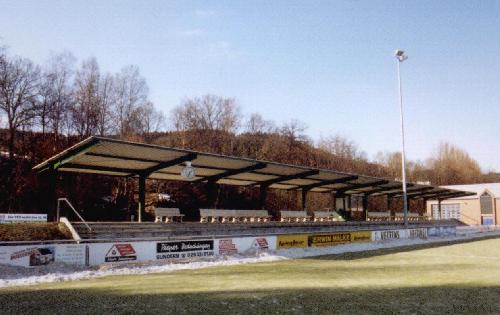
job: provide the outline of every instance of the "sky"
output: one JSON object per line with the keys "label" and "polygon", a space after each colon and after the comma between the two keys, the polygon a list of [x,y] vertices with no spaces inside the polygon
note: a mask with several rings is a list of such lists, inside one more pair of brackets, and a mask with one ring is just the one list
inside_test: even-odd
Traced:
{"label": "sky", "polygon": [[115,72],[130,64],[137,65],[148,82],[151,98],[157,107],[167,114],[184,99],[209,94],[235,98],[246,116],[256,112],[278,124],[298,119],[308,126],[307,133],[314,141],[333,134],[351,138],[372,160],[378,152],[400,151],[400,129],[395,49],[404,49],[410,58],[401,65],[405,122],[407,159],[423,161],[433,154],[440,143],[445,141],[463,148],[480,163],[483,171],[500,170],[500,1],[388,1],[137,1],[14,1],[0,0],[0,41],[9,48],[9,54],[27,57],[38,63],[44,63],[52,54],[70,50],[80,61],[95,55],[103,72]]}

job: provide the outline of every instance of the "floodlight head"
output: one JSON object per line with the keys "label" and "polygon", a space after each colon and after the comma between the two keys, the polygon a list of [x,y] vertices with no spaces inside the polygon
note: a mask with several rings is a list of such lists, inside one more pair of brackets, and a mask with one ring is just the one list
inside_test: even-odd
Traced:
{"label": "floodlight head", "polygon": [[399,49],[395,51],[395,57],[399,60],[397,61],[401,62],[407,59],[408,57],[403,50],[399,50]]}

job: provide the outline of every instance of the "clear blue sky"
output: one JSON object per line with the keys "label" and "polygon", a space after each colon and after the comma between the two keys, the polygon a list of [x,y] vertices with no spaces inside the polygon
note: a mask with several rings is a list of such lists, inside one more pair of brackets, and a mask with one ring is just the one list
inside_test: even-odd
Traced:
{"label": "clear blue sky", "polygon": [[192,1],[13,1],[0,0],[0,35],[12,54],[20,54],[42,64],[52,52],[70,51],[79,59],[96,56],[103,71],[117,71],[124,65],[137,64],[150,87],[152,101],[167,114],[184,98],[211,93],[236,98],[246,114],[256,112],[279,123],[296,118],[309,125],[308,134],[316,141],[321,135],[342,134],[352,139],[372,158],[378,151],[394,151],[399,149],[399,114],[397,104],[396,63],[392,52],[397,48],[406,49],[410,57],[403,65],[403,74],[408,158],[414,160],[427,158],[441,141],[447,141],[465,149],[487,170],[500,168],[500,1]]}

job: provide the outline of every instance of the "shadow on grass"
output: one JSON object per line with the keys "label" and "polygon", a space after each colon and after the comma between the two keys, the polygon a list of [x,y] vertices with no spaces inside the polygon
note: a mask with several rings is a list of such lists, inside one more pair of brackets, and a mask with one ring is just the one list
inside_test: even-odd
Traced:
{"label": "shadow on grass", "polygon": [[500,239],[499,234],[494,236],[488,236],[472,239],[456,240],[422,244],[405,246],[390,248],[366,251],[360,252],[356,252],[337,254],[333,254],[318,256],[304,258],[302,259],[331,260],[352,260],[361,259],[392,254],[399,253],[409,252],[417,250],[429,249],[443,247],[453,245],[470,243],[487,240],[494,239]]}
{"label": "shadow on grass", "polygon": [[119,290],[85,289],[20,290],[0,292],[0,303],[3,314],[98,314],[102,313],[125,314],[279,314],[389,314],[393,313],[418,314],[500,314],[500,286],[490,287],[469,286],[471,287],[444,286],[440,287],[397,288],[388,289],[346,288],[257,290],[241,291],[216,291],[196,293],[178,293],[174,294],[153,292],[146,294],[123,293]]}

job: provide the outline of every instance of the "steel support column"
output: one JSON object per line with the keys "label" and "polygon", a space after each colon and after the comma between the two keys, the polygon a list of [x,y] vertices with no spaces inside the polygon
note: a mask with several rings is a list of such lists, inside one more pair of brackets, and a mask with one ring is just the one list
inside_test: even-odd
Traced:
{"label": "steel support column", "polygon": [[268,186],[266,185],[262,185],[261,187],[260,185],[260,190],[259,207],[261,209],[265,209],[265,207],[268,191]]}
{"label": "steel support column", "polygon": [[146,176],[140,175],[139,178],[139,191],[138,210],[138,216],[137,220],[138,222],[142,222],[142,212],[143,214],[145,210],[145,206],[146,184]]}
{"label": "steel support column", "polygon": [[442,210],[441,203],[441,199],[438,199],[438,205],[439,219],[442,220]]}
{"label": "steel support column", "polygon": [[363,218],[366,222],[368,215],[368,197],[367,195],[363,195],[362,198],[363,217]]}
{"label": "steel support column", "polygon": [[207,184],[207,198],[208,206],[211,207],[216,208],[217,200],[218,188],[218,184],[213,181],[208,181]]}
{"label": "steel support column", "polygon": [[301,202],[302,210],[306,210],[307,197],[308,191],[309,190],[303,189],[302,191]]}

